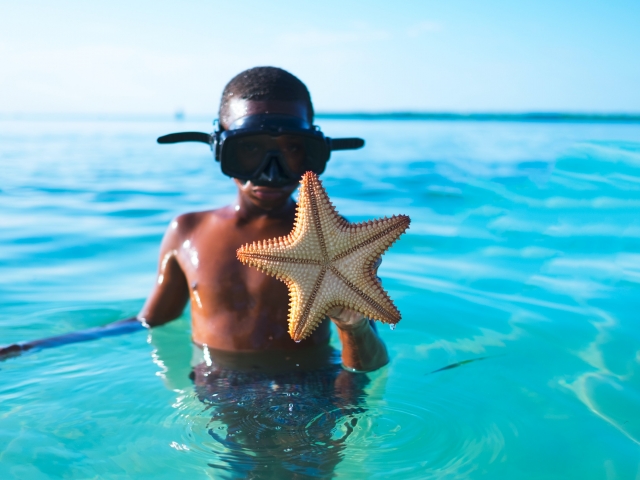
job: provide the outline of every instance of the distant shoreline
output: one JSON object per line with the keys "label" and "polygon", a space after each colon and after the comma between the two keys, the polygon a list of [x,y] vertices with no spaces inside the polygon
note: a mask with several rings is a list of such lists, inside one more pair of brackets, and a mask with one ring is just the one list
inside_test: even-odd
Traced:
{"label": "distant shoreline", "polygon": [[[535,123],[627,123],[631,124],[640,123],[640,113],[627,114],[621,113],[575,113],[551,112],[495,113],[416,112],[318,112],[315,118],[320,119],[374,121],[440,121],[463,122],[512,122]],[[211,123],[214,117],[201,114],[184,115],[181,111],[174,114],[127,114],[105,113],[0,113],[0,121],[118,121],[185,122],[204,122]]]}
{"label": "distant shoreline", "polygon": [[640,114],[590,114],[550,112],[504,113],[463,113],[441,112],[392,112],[366,113],[318,113],[315,117],[326,119],[361,120],[420,120],[443,121],[467,121],[490,122],[568,122],[591,123],[640,123]]}

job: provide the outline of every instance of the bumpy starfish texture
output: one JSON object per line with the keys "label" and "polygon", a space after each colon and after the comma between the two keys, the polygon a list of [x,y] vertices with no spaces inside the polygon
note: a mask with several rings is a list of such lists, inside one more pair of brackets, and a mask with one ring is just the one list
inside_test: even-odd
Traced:
{"label": "bumpy starfish texture", "polygon": [[290,296],[289,323],[289,334],[293,340],[299,341],[309,336],[325,317],[331,308],[338,306],[354,310],[371,319],[393,324],[400,320],[401,315],[383,288],[373,269],[375,262],[408,228],[410,221],[408,216],[402,215],[361,223],[352,224],[338,215],[319,179],[313,172],[307,172],[302,178],[294,228],[288,236],[247,244],[237,250],[237,256],[239,260],[281,280],[287,284]]}

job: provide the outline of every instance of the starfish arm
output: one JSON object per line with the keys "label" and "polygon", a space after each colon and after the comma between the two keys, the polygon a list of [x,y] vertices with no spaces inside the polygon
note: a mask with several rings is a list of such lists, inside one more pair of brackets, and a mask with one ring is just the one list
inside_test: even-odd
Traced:
{"label": "starfish arm", "polygon": [[278,258],[267,253],[262,253],[258,246],[251,254],[243,251],[244,247],[238,250],[237,256],[243,263],[254,267],[266,274],[273,276],[285,283],[289,290],[289,314],[288,319],[290,336],[297,341],[307,337],[317,327],[324,317],[324,313],[319,313],[318,304],[318,295],[323,285],[323,280],[326,274],[326,268],[316,263],[304,262],[297,262],[290,258]]}
{"label": "starfish arm", "polygon": [[401,318],[400,313],[382,287],[377,277],[373,274],[360,276],[360,281],[356,283],[345,276],[335,267],[332,273],[338,278],[343,288],[343,299],[339,304],[356,311],[371,319],[379,320],[385,323],[397,323]]}
{"label": "starfish arm", "polygon": [[[347,292],[346,296],[344,287],[331,268],[324,267],[321,272],[311,290],[311,294],[304,303],[298,302],[298,306],[292,305],[290,312],[290,334],[294,340],[306,338],[320,323],[328,314],[331,309],[336,306],[347,308],[357,307],[357,299],[355,294]],[[292,285],[295,290],[300,284]]]}
{"label": "starfish arm", "polygon": [[375,255],[374,261],[378,258],[406,231],[410,224],[410,218],[405,215],[395,215],[389,218],[384,218],[371,221],[353,224],[348,224],[348,240],[344,242],[344,247],[335,253],[331,260],[338,260],[348,256],[355,252],[364,250]]}
{"label": "starfish arm", "polygon": [[[238,249],[237,254],[238,259],[253,266],[257,266],[264,262],[310,263],[315,264],[321,263],[316,252],[320,249],[319,237],[313,228],[308,226],[301,230],[293,232],[287,236],[255,242],[251,244],[246,244]],[[305,223],[305,219],[299,220],[304,215],[297,215],[296,221],[296,225]]]}
{"label": "starfish arm", "polygon": [[289,334],[293,340],[299,341],[309,336],[317,327],[324,318],[329,307],[325,304],[323,290],[327,286],[326,278],[327,272],[326,268],[315,267],[318,268],[316,275],[307,277],[304,282],[299,280],[292,280],[287,282],[290,292],[290,299],[288,323],[289,323]]}
{"label": "starfish arm", "polygon": [[306,212],[310,220],[309,224],[313,227],[320,244],[322,256],[326,259],[332,258],[336,253],[349,246],[344,242],[348,242],[349,223],[338,214],[317,176],[308,172],[303,179],[303,186],[301,189],[300,197],[301,205],[308,205]]}
{"label": "starfish arm", "polygon": [[362,313],[368,317],[388,323],[397,323],[401,317],[399,312],[383,288],[378,278],[374,272],[374,265],[384,251],[405,231],[409,224],[409,218],[405,216],[399,216],[372,222],[351,226],[352,236],[355,240],[355,246],[343,252],[332,264],[335,275],[358,297],[357,307],[353,309]]}

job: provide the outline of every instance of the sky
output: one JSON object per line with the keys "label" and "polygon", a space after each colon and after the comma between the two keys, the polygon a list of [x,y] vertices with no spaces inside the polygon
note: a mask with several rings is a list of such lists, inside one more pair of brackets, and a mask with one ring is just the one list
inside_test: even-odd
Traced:
{"label": "sky", "polygon": [[308,85],[317,112],[508,112],[640,113],[640,1],[636,0],[502,0],[399,0],[395,2],[372,0],[310,1],[258,0],[161,1],[113,0],[106,2],[74,1],[0,0],[0,114],[45,113],[167,114],[178,111],[215,116],[223,86],[238,72],[257,65],[274,65],[289,70]]}

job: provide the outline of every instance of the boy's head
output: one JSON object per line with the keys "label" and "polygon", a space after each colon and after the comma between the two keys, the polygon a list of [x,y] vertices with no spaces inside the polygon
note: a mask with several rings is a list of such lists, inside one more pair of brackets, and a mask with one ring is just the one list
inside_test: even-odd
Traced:
{"label": "boy's head", "polygon": [[224,88],[220,104],[218,129],[210,135],[198,132],[184,132],[167,135],[159,138],[158,143],[174,143],[186,141],[195,141],[209,144],[224,173],[233,178],[243,194],[248,195],[254,204],[269,210],[288,199],[305,171],[323,172],[332,151],[359,148],[364,145],[364,140],[355,138],[332,139],[324,136],[318,127],[313,126],[314,111],[308,89],[298,78],[282,69],[274,67],[255,67],[237,74]]}
{"label": "boy's head", "polygon": [[[255,67],[237,74],[226,86],[222,94],[219,115],[220,130],[226,131],[248,118],[257,118],[262,115],[297,117],[307,128],[311,128],[314,113],[308,88],[296,77],[283,69],[272,67]],[[263,135],[254,138],[250,137],[239,141],[237,155],[238,159],[252,157],[249,148],[257,149],[263,157],[265,148],[280,156],[283,161],[271,160],[262,161],[262,170],[255,178],[247,179],[234,178],[242,196],[258,207],[269,210],[286,202],[298,185],[299,176],[286,173],[287,165],[296,162],[296,156],[304,155],[304,147],[294,135],[284,135],[273,138]],[[259,139],[273,145],[256,147],[254,143]],[[241,153],[240,148],[245,148],[246,154]],[[303,163],[304,159],[299,159],[297,163]]]}

